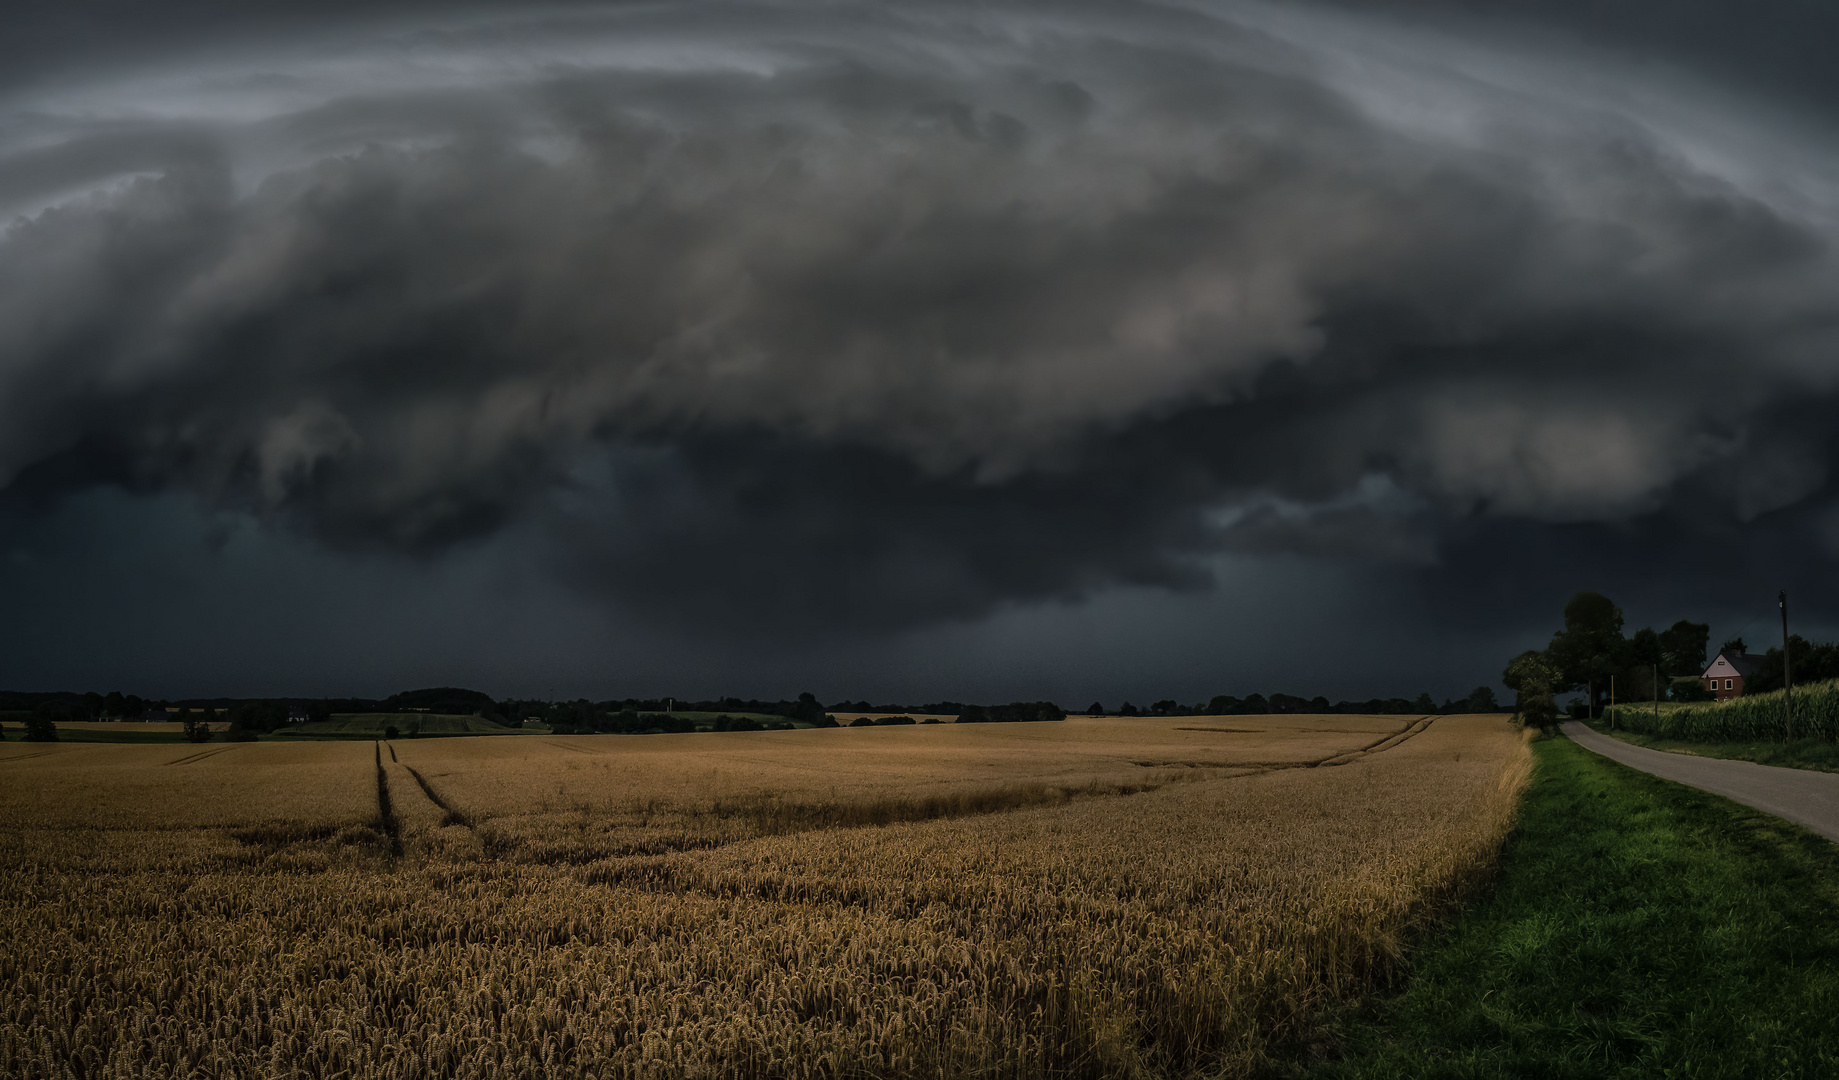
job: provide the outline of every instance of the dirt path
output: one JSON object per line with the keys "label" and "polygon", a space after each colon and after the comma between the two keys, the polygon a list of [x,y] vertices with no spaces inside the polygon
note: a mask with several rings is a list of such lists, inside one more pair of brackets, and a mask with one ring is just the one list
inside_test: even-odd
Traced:
{"label": "dirt path", "polygon": [[1583,747],[1644,772],[1720,795],[1801,825],[1839,843],[1839,774],[1768,766],[1745,761],[1708,758],[1664,752],[1631,745],[1599,733],[1578,722],[1566,722],[1562,727],[1564,734]]}

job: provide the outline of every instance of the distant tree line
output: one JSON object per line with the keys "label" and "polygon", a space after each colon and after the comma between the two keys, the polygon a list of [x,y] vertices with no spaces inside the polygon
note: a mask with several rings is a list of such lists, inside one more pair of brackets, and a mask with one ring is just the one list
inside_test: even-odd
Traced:
{"label": "distant tree line", "polygon": [[989,723],[1063,721],[1066,715],[1065,711],[1051,702],[1040,701],[1024,703],[1020,702],[995,706],[965,705],[957,716],[957,723]]}
{"label": "distant tree line", "polygon": [[[420,713],[473,716],[512,728],[531,720],[559,733],[687,733],[700,730],[741,731],[840,726],[833,712],[880,714],[851,721],[849,726],[894,726],[937,722],[946,716],[959,723],[1063,721],[1067,713],[1048,700],[982,706],[947,700],[907,706],[846,699],[827,708],[809,691],[793,699],[675,699],[666,697],[589,700],[495,699],[483,692],[451,686],[405,691],[384,698],[149,700],[116,692],[36,695],[0,691],[0,719],[10,711],[28,738],[55,739],[57,722],[159,717],[182,724],[186,739],[248,741],[286,728],[291,720],[327,721],[336,713]],[[1414,699],[1397,698],[1331,703],[1324,697],[1306,698],[1287,694],[1217,695],[1204,704],[1182,704],[1167,698],[1141,708],[1125,702],[1115,716],[1235,715],[1274,713],[1434,713],[1494,711],[1493,692],[1480,686],[1467,699],[1435,702],[1427,692]],[[1094,701],[1088,713],[1106,715],[1104,705]]]}
{"label": "distant tree line", "polygon": [[[1230,695],[1217,695],[1204,704],[1182,704],[1172,699],[1159,700],[1142,709],[1126,701],[1114,713],[1119,716],[1175,716],[1291,714],[1446,714],[1502,711],[1491,688],[1479,685],[1464,699],[1446,699],[1440,704],[1426,691],[1414,698],[1377,698],[1364,701],[1341,701],[1332,703],[1324,696],[1309,698],[1276,692],[1268,697],[1255,693],[1243,698]],[[1107,715],[1102,702],[1093,702],[1086,712],[1091,715]]]}
{"label": "distant tree line", "polygon": [[907,714],[942,716],[946,715],[957,716],[965,707],[963,703],[954,701],[943,701],[917,705],[891,704],[872,704],[866,700],[849,701],[845,699],[829,706],[829,711],[837,713]]}

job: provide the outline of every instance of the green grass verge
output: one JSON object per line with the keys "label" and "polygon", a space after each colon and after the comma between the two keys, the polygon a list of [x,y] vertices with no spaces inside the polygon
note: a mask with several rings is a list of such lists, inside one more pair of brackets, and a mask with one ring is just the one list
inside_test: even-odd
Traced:
{"label": "green grass verge", "polygon": [[1839,745],[1822,739],[1809,739],[1783,743],[1759,741],[1719,742],[1695,742],[1672,739],[1622,729],[1612,730],[1599,720],[1589,725],[1597,731],[1635,745],[1671,752],[1726,759],[1744,760],[1775,766],[1834,772],[1839,772]]}
{"label": "green grass verge", "polygon": [[1328,1078],[1607,1077],[1776,1078],[1839,1076],[1839,847],[1805,830],[1720,798],[1627,769],[1563,739],[1535,744],[1540,766],[1494,888],[1418,954],[1404,990],[1325,1019],[1298,1053],[1318,1059],[1277,1074]]}

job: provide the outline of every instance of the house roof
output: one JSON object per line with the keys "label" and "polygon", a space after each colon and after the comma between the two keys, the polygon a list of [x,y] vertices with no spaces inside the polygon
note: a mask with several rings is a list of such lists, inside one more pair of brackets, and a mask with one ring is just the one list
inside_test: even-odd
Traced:
{"label": "house roof", "polygon": [[1710,676],[1711,668],[1716,666],[1719,660],[1723,660],[1736,670],[1737,674],[1747,679],[1761,666],[1764,658],[1758,655],[1732,652],[1728,653],[1720,652],[1706,668],[1701,677]]}

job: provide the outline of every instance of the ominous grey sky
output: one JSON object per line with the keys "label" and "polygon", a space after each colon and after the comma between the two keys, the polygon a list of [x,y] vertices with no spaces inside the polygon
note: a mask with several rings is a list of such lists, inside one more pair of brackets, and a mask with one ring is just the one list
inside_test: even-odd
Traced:
{"label": "ominous grey sky", "polygon": [[1839,20],[1823,3],[1460,3],[626,4],[574,7],[210,3],[29,5],[0,56],[0,686],[191,694],[367,694],[447,682],[507,695],[719,694],[1085,702],[1236,693],[1462,694],[1550,632],[1569,593],[1594,587],[1622,601],[1633,625],[1694,617],[1759,641],[1784,586],[1811,634],[1839,623],[1832,409],[1839,403],[1839,79],[1825,54]]}

